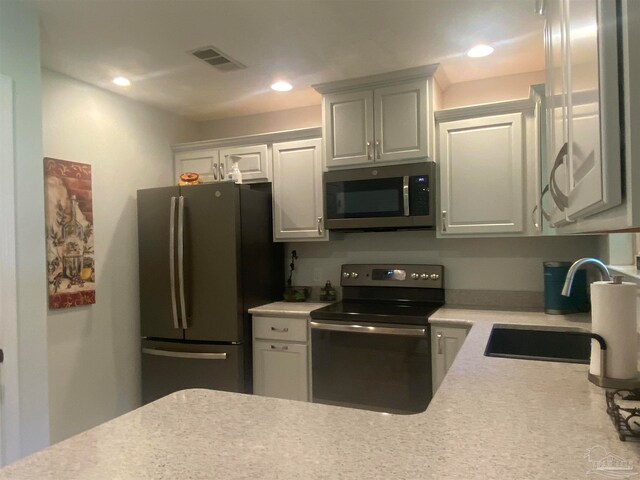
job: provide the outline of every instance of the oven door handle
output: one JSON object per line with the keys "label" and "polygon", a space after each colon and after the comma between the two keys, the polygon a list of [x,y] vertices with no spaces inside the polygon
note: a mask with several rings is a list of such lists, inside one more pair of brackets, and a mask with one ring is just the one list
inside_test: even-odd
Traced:
{"label": "oven door handle", "polygon": [[321,330],[343,332],[361,333],[368,334],[378,334],[404,336],[414,336],[423,337],[427,335],[427,329],[423,327],[401,326],[403,327],[391,327],[372,325],[349,324],[343,323],[335,323],[311,321],[310,326],[312,330]]}

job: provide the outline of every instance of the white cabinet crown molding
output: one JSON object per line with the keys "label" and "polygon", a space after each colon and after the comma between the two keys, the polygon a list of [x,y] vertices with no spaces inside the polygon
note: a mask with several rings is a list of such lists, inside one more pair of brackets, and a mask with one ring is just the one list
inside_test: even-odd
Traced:
{"label": "white cabinet crown molding", "polygon": [[535,101],[532,97],[525,99],[515,100],[455,108],[437,111],[434,113],[436,122],[442,122],[502,114],[509,113],[525,113],[529,112],[533,113],[535,106]]}
{"label": "white cabinet crown molding", "polygon": [[[438,69],[439,64],[428,65],[379,74],[311,85],[315,90],[323,95],[332,93],[343,92],[353,90],[372,89],[381,86],[435,76],[439,77],[442,75]],[[439,83],[446,84],[446,79],[443,78]]]}
{"label": "white cabinet crown molding", "polygon": [[199,149],[218,148],[237,146],[248,146],[258,144],[265,144],[304,139],[322,137],[322,126],[314,127],[250,135],[224,138],[176,144],[172,145],[172,151],[177,152]]}

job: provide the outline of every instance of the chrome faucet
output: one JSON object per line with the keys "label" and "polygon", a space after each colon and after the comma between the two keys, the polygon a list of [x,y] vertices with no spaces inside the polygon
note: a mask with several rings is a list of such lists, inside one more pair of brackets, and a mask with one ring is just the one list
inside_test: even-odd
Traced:
{"label": "chrome faucet", "polygon": [[578,260],[569,268],[562,291],[562,295],[568,297],[570,293],[575,274],[581,268],[586,265],[592,265],[596,267],[600,273],[603,280],[611,280],[611,276],[609,270],[603,262],[595,258],[583,258]]}

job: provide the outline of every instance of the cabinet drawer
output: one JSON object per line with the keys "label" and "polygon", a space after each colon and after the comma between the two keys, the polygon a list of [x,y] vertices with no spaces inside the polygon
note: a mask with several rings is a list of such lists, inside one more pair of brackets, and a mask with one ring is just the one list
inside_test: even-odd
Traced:
{"label": "cabinet drawer", "polygon": [[307,318],[289,318],[269,317],[253,316],[253,336],[257,339],[266,339],[307,342]]}

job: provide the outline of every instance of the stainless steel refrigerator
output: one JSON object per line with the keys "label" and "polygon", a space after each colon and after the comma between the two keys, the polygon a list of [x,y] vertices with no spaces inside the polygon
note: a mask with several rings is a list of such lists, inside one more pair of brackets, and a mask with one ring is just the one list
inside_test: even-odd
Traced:
{"label": "stainless steel refrigerator", "polygon": [[272,242],[271,193],[225,182],[191,186],[158,188],[138,191],[138,221],[143,402],[147,403],[175,391],[188,388],[205,388],[248,393],[252,392],[251,324],[247,309],[281,298],[284,273],[282,246]]}

